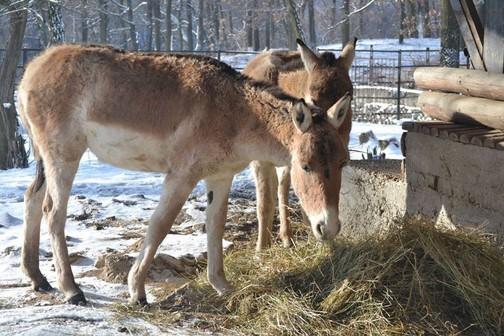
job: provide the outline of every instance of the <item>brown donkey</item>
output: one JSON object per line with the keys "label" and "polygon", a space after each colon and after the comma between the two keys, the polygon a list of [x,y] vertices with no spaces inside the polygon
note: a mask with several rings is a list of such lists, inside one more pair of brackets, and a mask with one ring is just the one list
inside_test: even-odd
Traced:
{"label": "brown donkey", "polygon": [[199,180],[205,179],[208,195],[207,218],[206,223],[208,239],[208,281],[220,294],[231,289],[224,273],[222,243],[230,187],[234,175],[253,160],[271,162],[276,166],[291,166],[293,185],[306,213],[313,219],[312,228],[317,238],[324,240],[332,239],[340,230],[338,211],[340,170],[347,157],[345,144],[336,131],[346,118],[347,109],[318,114],[305,103],[265,84],[254,82],[225,64],[210,58],[178,55],[149,55],[123,52],[109,47],[64,45],[49,49],[29,64],[19,87],[20,114],[32,141],[38,168],[36,178],[25,195],[24,241],[22,252],[22,269],[31,280],[34,290],[47,290],[51,287],[39,269],[39,238],[41,217],[45,216],[50,234],[59,289],[63,292],[67,301],[76,304],[85,303],[84,295],[74,280],[69,260],[64,231],[69,194],[82,155],[88,147],[100,160],[122,168],[166,174],[160,202],[150,221],[143,247],[128,276],[128,282],[131,302],[146,303],[144,284],[148,269],[159,245],[169,231],[180,209]]}
{"label": "brown donkey", "polygon": [[[349,104],[352,91],[352,84],[348,73],[355,56],[355,46],[357,39],[352,43],[347,45],[343,50],[340,57],[336,59],[332,53],[326,52],[319,55],[308,48],[302,41],[298,40],[298,52],[282,51],[273,51],[261,53],[248,63],[243,73],[256,80],[265,81],[273,85],[277,85],[285,92],[295,97],[302,98],[307,102],[320,108],[324,111],[341,110],[341,104]],[[254,161],[251,166],[255,176],[257,193],[257,213],[259,224],[259,232],[257,244],[257,250],[261,250],[271,245],[272,227],[275,205],[275,188],[277,191],[279,204],[280,224],[280,231],[279,235],[285,246],[290,246],[292,235],[288,218],[288,197],[291,175],[288,167],[275,167],[271,162]],[[338,131],[337,136],[344,145],[348,146],[351,127],[352,114],[349,105],[344,108],[349,110],[341,126]],[[292,177],[296,178],[297,171],[293,170]],[[339,182],[342,178],[338,177],[337,191],[339,192]],[[311,223],[313,218],[309,216]]]}

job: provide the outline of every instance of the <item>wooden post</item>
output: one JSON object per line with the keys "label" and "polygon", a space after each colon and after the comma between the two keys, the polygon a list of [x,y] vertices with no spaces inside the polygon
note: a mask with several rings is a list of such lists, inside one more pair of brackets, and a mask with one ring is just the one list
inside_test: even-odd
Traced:
{"label": "wooden post", "polygon": [[471,0],[450,0],[451,5],[458,22],[463,38],[470,55],[472,64],[475,69],[486,70],[485,64],[483,58],[483,27],[474,4]]}

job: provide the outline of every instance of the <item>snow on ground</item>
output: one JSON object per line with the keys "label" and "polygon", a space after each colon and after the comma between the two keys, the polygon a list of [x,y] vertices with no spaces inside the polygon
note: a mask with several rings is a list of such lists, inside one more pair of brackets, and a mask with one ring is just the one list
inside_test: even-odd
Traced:
{"label": "snow on ground", "polygon": [[[69,253],[82,256],[71,266],[90,303],[89,307],[72,307],[53,303],[62,302],[63,297],[58,292],[42,295],[31,291],[27,278],[21,273],[20,262],[23,208],[23,193],[32,180],[35,173],[34,162],[26,169],[14,169],[0,172],[0,308],[0,335],[72,335],[77,329],[81,335],[114,335],[129,332],[133,334],[158,334],[162,331],[147,322],[113,313],[106,309],[107,305],[127,301],[127,286],[104,281],[85,273],[96,269],[95,262],[100,255],[109,250],[124,251],[145,234],[145,221],[152,213],[158,202],[163,178],[162,174],[126,171],[99,162],[93,154],[86,153],[77,174],[69,203],[66,230]],[[354,123],[350,144],[352,159],[360,159],[374,148],[378,148],[381,140],[387,140],[391,143],[383,150],[377,149],[378,153],[385,152],[387,158],[402,158],[398,144],[402,131],[401,126]],[[206,237],[204,233],[183,235],[171,233],[164,241],[158,252],[178,257],[188,254],[196,256],[206,251]],[[199,183],[184,207],[187,217],[179,227],[185,227],[204,223],[205,194],[204,183]],[[56,283],[50,244],[46,226],[42,223],[40,247],[40,268],[51,284]],[[231,195],[251,197],[254,193],[254,185],[250,170],[246,169],[235,177]],[[124,220],[124,226],[110,226],[98,227],[91,223],[108,219]],[[173,335],[195,334],[184,330],[162,329],[165,333]],[[363,143],[361,133],[373,132],[374,137],[367,137]],[[150,294],[148,298],[151,302],[156,299]],[[81,220],[89,216],[91,220]]]}

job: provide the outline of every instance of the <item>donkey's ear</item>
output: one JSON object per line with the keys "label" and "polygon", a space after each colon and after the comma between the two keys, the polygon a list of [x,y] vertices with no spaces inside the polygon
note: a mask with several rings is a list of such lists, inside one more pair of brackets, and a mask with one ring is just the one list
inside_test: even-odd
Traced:
{"label": "donkey's ear", "polygon": [[340,55],[339,59],[341,59],[346,70],[349,71],[350,68],[353,62],[355,57],[355,53],[356,45],[358,39],[354,36],[354,41],[347,44],[342,51],[341,55]]}
{"label": "donkey's ear", "polygon": [[304,101],[302,100],[294,105],[291,113],[293,122],[297,130],[298,130],[302,133],[306,132],[312,124],[312,116],[311,111]]}
{"label": "donkey's ear", "polygon": [[339,128],[345,119],[350,109],[350,104],[352,98],[348,91],[344,96],[337,101],[334,105],[329,108],[327,112],[328,120],[331,124],[331,125],[337,129]]}
{"label": "donkey's ear", "polygon": [[305,67],[305,69],[309,72],[311,72],[316,65],[318,64],[319,60],[319,59],[318,55],[313,52],[301,39],[297,39],[296,41],[298,46],[298,51],[300,52],[301,58]]}

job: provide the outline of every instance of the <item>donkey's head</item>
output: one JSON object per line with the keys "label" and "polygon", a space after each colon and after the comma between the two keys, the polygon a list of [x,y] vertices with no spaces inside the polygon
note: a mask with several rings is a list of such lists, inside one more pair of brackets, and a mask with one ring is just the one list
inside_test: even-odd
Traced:
{"label": "donkey's head", "polygon": [[325,52],[321,54],[316,53],[306,46],[302,40],[297,40],[299,52],[305,68],[308,73],[308,80],[305,87],[304,97],[307,103],[315,105],[325,111],[329,110],[346,92],[352,93],[352,84],[349,75],[349,71],[355,56],[355,46],[357,39],[355,38],[353,42],[348,44],[343,50],[340,56],[337,59],[332,52]]}
{"label": "donkey's head", "polygon": [[292,118],[296,129],[291,144],[291,176],[293,188],[300,199],[303,208],[308,216],[315,236],[321,240],[330,240],[340,231],[339,212],[339,195],[341,183],[341,170],[348,160],[348,154],[346,146],[341,137],[337,136],[338,129],[345,119],[350,109],[351,95],[347,92],[326,112],[320,111],[312,114],[312,109],[302,101],[293,107]]}

